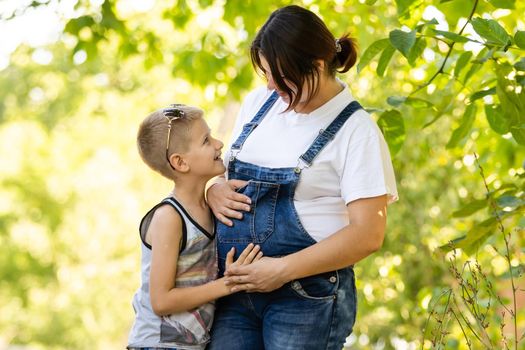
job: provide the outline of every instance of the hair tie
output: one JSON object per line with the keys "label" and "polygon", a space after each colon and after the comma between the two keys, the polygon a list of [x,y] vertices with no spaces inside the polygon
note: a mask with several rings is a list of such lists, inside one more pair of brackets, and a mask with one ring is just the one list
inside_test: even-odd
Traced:
{"label": "hair tie", "polygon": [[337,39],[336,38],[335,43],[336,52],[339,53],[342,51],[342,47],[341,46],[340,41],[341,40]]}

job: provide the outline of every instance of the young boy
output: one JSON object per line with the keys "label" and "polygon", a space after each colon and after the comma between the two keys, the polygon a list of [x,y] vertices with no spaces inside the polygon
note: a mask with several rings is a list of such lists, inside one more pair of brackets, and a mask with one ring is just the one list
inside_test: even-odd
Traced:
{"label": "young boy", "polygon": [[[183,105],[172,105],[168,108],[151,113],[140,125],[137,140],[139,152],[145,163],[160,174],[174,182],[174,187],[169,196],[154,207],[145,215],[140,224],[142,259],[142,283],[133,300],[133,305],[136,315],[134,324],[130,333],[128,349],[204,349],[210,338],[209,331],[213,322],[214,300],[231,293],[232,286],[226,286],[223,278],[217,279],[217,269],[214,221],[204,196],[205,185],[213,177],[224,173],[225,169],[221,156],[222,142],[212,137],[200,109]],[[228,252],[227,265],[249,263],[262,257],[259,247],[249,244],[233,264],[234,251]]]}

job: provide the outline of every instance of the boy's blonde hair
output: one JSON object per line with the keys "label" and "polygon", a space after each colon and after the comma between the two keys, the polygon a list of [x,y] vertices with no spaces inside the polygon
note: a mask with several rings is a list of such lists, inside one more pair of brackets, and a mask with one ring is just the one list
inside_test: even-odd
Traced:
{"label": "boy's blonde hair", "polygon": [[[175,178],[175,174],[166,157],[166,149],[168,137],[169,123],[169,118],[164,113],[164,109],[160,109],[147,116],[140,125],[137,136],[137,144],[139,153],[144,162],[151,168],[165,177],[172,180]],[[190,129],[193,120],[203,117],[203,111],[195,107],[184,105],[176,105],[176,108],[181,110],[185,116],[172,120],[168,153],[169,156],[176,152],[184,152],[188,150],[190,139]]]}

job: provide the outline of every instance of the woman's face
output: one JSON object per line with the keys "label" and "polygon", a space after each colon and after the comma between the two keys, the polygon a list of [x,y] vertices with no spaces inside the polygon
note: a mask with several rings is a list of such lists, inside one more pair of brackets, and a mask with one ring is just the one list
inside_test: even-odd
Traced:
{"label": "woman's face", "polygon": [[[275,90],[284,102],[290,103],[290,99],[287,93],[279,89],[273,78],[269,63],[263,55],[259,52],[259,57],[264,74],[267,81],[267,86],[269,90]],[[297,92],[296,86],[290,81],[286,78],[285,73],[281,73],[281,77],[285,83],[292,92],[294,96]],[[303,88],[303,92],[299,103],[304,103],[308,101],[309,91],[308,83],[305,81]]]}

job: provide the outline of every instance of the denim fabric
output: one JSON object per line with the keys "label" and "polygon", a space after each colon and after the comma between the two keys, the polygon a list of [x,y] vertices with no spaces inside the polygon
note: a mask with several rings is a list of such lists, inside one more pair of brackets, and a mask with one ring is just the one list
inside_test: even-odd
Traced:
{"label": "denim fabric", "polygon": [[351,116],[355,112],[363,107],[356,101],[351,102],[325,130],[321,130],[318,136],[309,148],[300,158],[305,164],[310,165],[312,164],[313,160],[319,153],[335,136],[337,132]]}
{"label": "denim fabric", "polygon": [[[226,349],[239,350],[327,349],[341,350],[346,337],[351,333],[356,314],[356,297],[353,267],[343,269],[295,280],[270,293],[236,293],[217,301],[215,319],[209,349],[216,350]],[[302,171],[298,168],[267,168],[240,161],[232,156],[229,163],[228,178],[248,181],[247,185],[237,191],[250,197],[252,201],[250,212],[244,214],[242,220],[233,219],[233,228],[217,222],[217,238],[220,275],[224,274],[226,254],[232,247],[236,247],[236,258],[249,242],[260,245],[265,256],[283,256],[299,251],[316,243],[301,224],[294,205],[294,193]],[[333,137],[355,110],[361,107],[356,103],[351,103],[320,135],[304,154],[304,161],[310,164],[323,148]],[[251,122],[246,125],[232,148],[240,151],[245,140],[261,121],[277,97],[274,92]]]}

